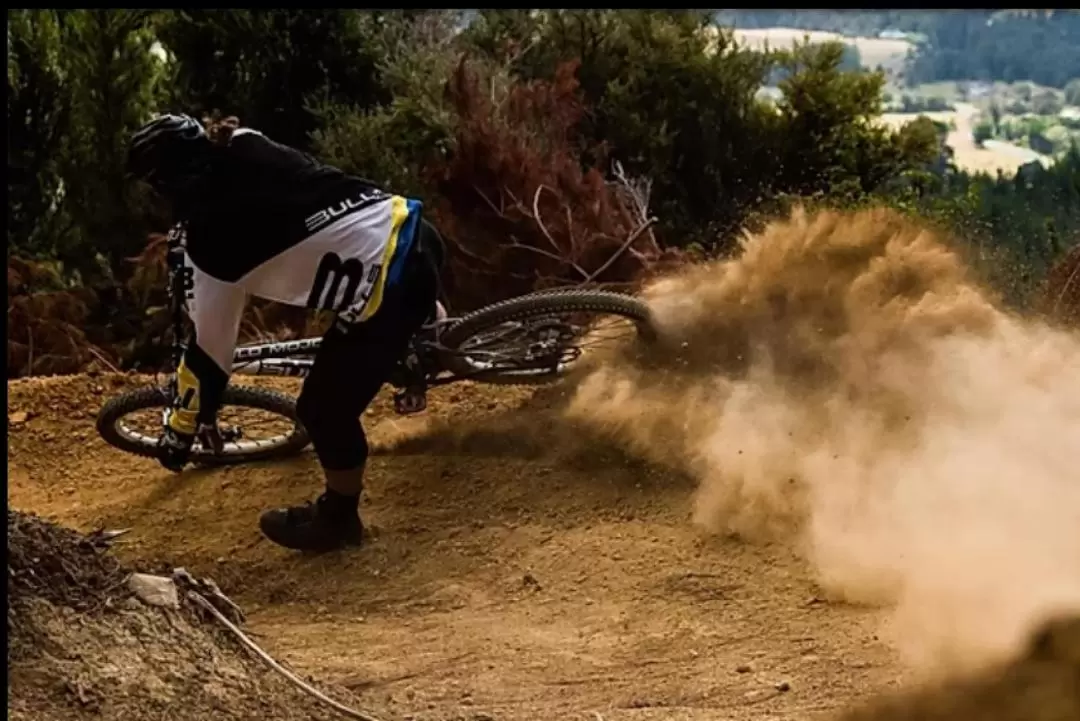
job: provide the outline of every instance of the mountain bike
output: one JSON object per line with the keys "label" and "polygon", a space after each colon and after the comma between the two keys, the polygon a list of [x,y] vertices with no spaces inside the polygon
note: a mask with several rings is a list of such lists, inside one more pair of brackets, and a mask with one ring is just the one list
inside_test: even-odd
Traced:
{"label": "mountain bike", "polygon": [[[589,344],[605,338],[600,318],[613,318],[632,342],[655,338],[649,307],[635,296],[605,290],[569,287],[539,291],[491,304],[460,317],[447,317],[426,323],[414,337],[388,382],[394,389],[394,410],[403,415],[425,410],[427,389],[463,381],[497,384],[546,384],[562,378],[590,354]],[[200,435],[192,448],[191,461],[201,465],[231,464],[280,458],[301,452],[310,440],[297,416],[295,398],[270,388],[229,384],[224,393],[215,427]],[[191,270],[181,243],[170,236],[166,256],[172,354],[165,380],[112,397],[100,410],[95,427],[106,442],[125,452],[154,458],[165,412],[174,398],[175,372],[184,351],[186,301],[190,298]],[[234,350],[232,376],[270,376],[304,378],[309,373],[322,338],[312,337],[285,341],[240,345]],[[148,411],[140,426],[136,417]]]}

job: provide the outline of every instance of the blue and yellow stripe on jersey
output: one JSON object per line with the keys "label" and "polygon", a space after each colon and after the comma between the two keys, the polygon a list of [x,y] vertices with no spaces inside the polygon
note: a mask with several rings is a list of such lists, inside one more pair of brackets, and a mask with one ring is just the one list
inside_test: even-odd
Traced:
{"label": "blue and yellow stripe on jersey", "polygon": [[391,227],[390,234],[384,254],[380,276],[374,287],[370,298],[357,322],[363,322],[375,314],[381,306],[385,288],[395,285],[400,278],[405,261],[414,242],[421,215],[422,203],[417,200],[395,195],[391,197]]}

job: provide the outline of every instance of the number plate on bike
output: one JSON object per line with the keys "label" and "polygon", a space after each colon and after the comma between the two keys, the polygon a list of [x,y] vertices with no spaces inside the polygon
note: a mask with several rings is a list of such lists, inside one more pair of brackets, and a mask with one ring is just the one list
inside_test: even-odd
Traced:
{"label": "number plate on bike", "polygon": [[405,391],[404,392],[396,393],[394,397],[394,406],[397,413],[403,415],[417,413],[426,409],[426,396],[423,392]]}

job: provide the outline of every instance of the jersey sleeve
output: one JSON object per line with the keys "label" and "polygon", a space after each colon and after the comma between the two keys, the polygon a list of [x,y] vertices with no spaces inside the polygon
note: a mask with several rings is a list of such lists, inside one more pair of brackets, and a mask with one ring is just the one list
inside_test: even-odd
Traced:
{"label": "jersey sleeve", "polygon": [[168,425],[178,432],[193,435],[199,423],[211,423],[220,405],[221,397],[228,382],[240,323],[246,300],[246,293],[241,286],[214,278],[193,264],[193,302],[190,313],[195,330],[177,371],[177,397],[167,419]]}

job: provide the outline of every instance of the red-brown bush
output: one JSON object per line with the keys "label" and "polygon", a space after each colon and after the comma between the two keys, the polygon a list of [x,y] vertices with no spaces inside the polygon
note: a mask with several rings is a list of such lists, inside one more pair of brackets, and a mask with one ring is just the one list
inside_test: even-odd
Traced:
{"label": "red-brown bush", "polygon": [[116,362],[114,354],[90,342],[83,326],[98,301],[96,294],[89,288],[34,290],[43,286],[57,283],[57,272],[47,264],[9,257],[7,269],[7,378],[29,375],[75,373],[95,362],[107,366]]}
{"label": "red-brown bush", "polygon": [[647,223],[647,194],[607,182],[597,168],[582,169],[583,149],[602,158],[601,148],[579,148],[574,130],[585,112],[576,77],[577,63],[562,64],[552,81],[515,82],[499,97],[492,77],[461,60],[446,89],[457,118],[455,151],[444,164],[430,170],[437,197],[432,213],[449,246],[448,288],[456,306],[469,308],[536,289],[590,281],[604,285],[627,285],[638,279],[663,255]]}

